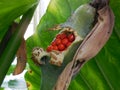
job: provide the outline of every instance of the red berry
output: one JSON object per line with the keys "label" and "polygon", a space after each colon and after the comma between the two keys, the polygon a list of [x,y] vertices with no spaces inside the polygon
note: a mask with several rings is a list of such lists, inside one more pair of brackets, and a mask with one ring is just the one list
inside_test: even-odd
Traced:
{"label": "red berry", "polygon": [[58,47],[59,51],[61,51],[65,50],[65,46],[63,44],[59,44]]}
{"label": "red berry", "polygon": [[62,44],[66,45],[69,41],[67,40],[69,39],[65,38],[62,40]]}
{"label": "red berry", "polygon": [[53,46],[53,50],[58,50],[58,47],[57,46]]}
{"label": "red berry", "polygon": [[51,44],[53,46],[57,45],[56,44],[54,40]]}
{"label": "red berry", "polygon": [[71,44],[71,42],[68,42],[66,45],[66,47],[69,47]]}
{"label": "red berry", "polygon": [[71,42],[72,42],[76,39],[75,38],[74,34],[69,34],[68,36],[68,40]]}
{"label": "red berry", "polygon": [[61,34],[59,34],[55,37],[58,39],[62,38],[61,37]]}
{"label": "red berry", "polygon": [[53,46],[51,45],[47,47],[47,52],[49,52],[53,50]]}
{"label": "red berry", "polygon": [[67,37],[65,33],[62,33],[60,38],[63,39]]}
{"label": "red berry", "polygon": [[62,44],[61,43],[61,39],[55,39],[55,41],[56,45]]}

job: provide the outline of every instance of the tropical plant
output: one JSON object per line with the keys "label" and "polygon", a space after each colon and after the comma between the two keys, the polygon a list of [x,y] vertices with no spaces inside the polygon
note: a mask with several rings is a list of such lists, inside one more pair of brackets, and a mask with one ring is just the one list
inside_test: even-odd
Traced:
{"label": "tropical plant", "polygon": [[[115,24],[113,32],[109,40],[96,57],[95,57],[84,65],[81,69],[79,73],[71,83],[68,90],[87,90],[91,89],[96,90],[119,90],[120,82],[120,77],[119,79],[120,74],[119,67],[120,69],[119,53],[120,55],[119,49],[120,51],[119,43],[120,45],[120,36],[119,27],[120,29],[119,20],[120,22],[119,6],[120,2],[118,1],[110,0],[110,6],[112,9],[114,13],[115,17]],[[35,9],[39,1],[35,0],[23,0],[18,2],[17,0],[8,1],[4,0],[1,0],[0,3],[0,55],[0,86],[13,60],[24,34],[26,29],[29,24],[32,17]],[[54,26],[54,25],[62,23],[66,21],[71,15],[75,10],[76,8],[85,3],[87,3],[91,1],[89,0],[51,0],[51,1],[45,14],[40,21],[40,22],[35,32],[31,37],[26,40],[27,54],[27,61],[29,65],[30,69],[25,75],[25,79],[27,83],[29,90],[36,90],[40,88],[41,74],[40,67],[35,65],[33,61],[31,59],[31,55],[33,48],[37,46],[41,47],[45,49],[47,47],[58,32],[59,31],[48,31],[48,29]],[[18,26],[15,31],[10,36],[7,42],[5,40],[6,37],[8,37],[7,32],[11,31],[10,30],[9,28],[18,17],[22,16],[22,20],[21,18]],[[47,82],[50,83],[52,82]]]}

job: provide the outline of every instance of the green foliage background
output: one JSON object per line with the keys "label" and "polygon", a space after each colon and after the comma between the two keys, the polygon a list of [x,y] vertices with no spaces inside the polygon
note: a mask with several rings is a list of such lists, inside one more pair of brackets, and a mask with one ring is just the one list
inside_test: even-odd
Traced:
{"label": "green foliage background", "polygon": [[23,0],[18,2],[18,0],[10,0],[12,1],[4,0],[0,0],[0,22],[1,20],[0,25],[0,40],[1,40],[8,28],[15,19],[22,15],[35,5],[37,2],[37,0]]}
{"label": "green foliage background", "polygon": [[[88,89],[97,90],[119,90],[120,86],[120,69],[119,71],[120,66],[120,62],[119,58],[120,54],[120,29],[119,31],[120,26],[119,21],[120,23],[120,12],[119,14],[120,6],[119,8],[120,3],[119,0],[110,0],[110,6],[112,9],[115,15],[115,24],[114,29],[112,35],[107,43],[99,53],[99,54],[83,66],[83,67],[78,75],[71,83],[69,87],[69,90],[90,90]],[[41,87],[40,86],[41,75],[40,71],[40,67],[38,67],[32,62],[31,57],[31,53],[33,48],[37,46],[42,47],[45,49],[47,47],[54,37],[58,32],[54,31],[54,32],[49,31],[48,29],[58,24],[65,22],[72,14],[77,7],[82,4],[90,2],[92,0],[51,0],[45,15],[42,18],[34,34],[26,41],[27,43],[27,53],[28,63],[30,67],[30,70],[26,73],[25,78],[28,85],[29,90],[36,90]],[[29,10],[35,6],[38,2],[38,0],[22,0],[18,2],[18,0],[9,0],[11,1],[5,0],[0,0],[0,43],[8,28],[16,18],[18,18],[22,15],[23,15]],[[8,72],[7,71],[9,66],[5,65],[3,65],[4,63],[4,57],[6,58],[10,54],[6,52],[11,52],[11,51],[15,53],[17,50],[18,45],[16,46],[17,43],[20,43],[20,41],[15,41],[17,42],[9,42],[10,44],[6,45],[7,49],[7,50],[4,51],[0,57],[0,67],[0,76],[1,78],[2,73]],[[6,62],[12,63],[12,60],[9,60],[9,56]],[[17,49],[11,49],[11,44],[13,47]],[[18,37],[14,35],[12,39]],[[12,55],[12,59],[15,55]],[[1,66],[5,66],[3,67],[1,67]],[[26,17],[27,18],[30,16]]]}

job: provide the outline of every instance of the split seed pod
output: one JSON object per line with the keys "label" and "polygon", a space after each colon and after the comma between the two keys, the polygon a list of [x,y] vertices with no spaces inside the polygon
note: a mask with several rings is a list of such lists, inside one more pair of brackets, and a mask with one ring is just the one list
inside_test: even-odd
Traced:
{"label": "split seed pod", "polygon": [[105,44],[109,38],[112,32],[114,24],[114,16],[112,11],[108,5],[108,3],[104,3],[104,7],[103,7],[97,11],[98,15],[98,20],[96,24],[92,30],[87,36],[79,47],[76,53],[72,62],[71,62],[67,65],[62,73],[59,78],[54,89],[55,90],[66,90],[68,87],[72,77],[73,76],[78,72],[79,72],[80,69],[83,64],[87,61],[94,57],[101,49]]}
{"label": "split seed pod", "polygon": [[[50,57],[50,61],[49,62],[54,65],[58,66],[62,66],[63,64],[65,65],[73,59],[75,53],[79,46],[86,36],[91,30],[93,26],[94,18],[96,13],[96,9],[90,5],[88,4],[84,4],[77,8],[73,14],[67,21],[62,24],[58,25],[58,27],[52,28],[50,29],[53,30],[60,30],[60,31],[56,36],[54,39],[47,48],[47,50],[45,51],[42,49],[34,48],[32,53],[32,57],[34,61],[34,62],[38,62],[38,64],[44,63],[43,60],[40,60],[45,56],[45,54],[43,54],[43,52],[45,53],[46,51],[46,55]],[[38,55],[38,52],[42,52],[40,53]],[[40,51],[41,49],[42,51]],[[71,51],[72,49],[72,53]]]}
{"label": "split seed pod", "polygon": [[[109,8],[107,0],[103,3],[104,2],[100,2],[98,3],[96,2],[92,3],[96,5],[92,5],[98,8],[97,9],[97,16],[96,18],[93,17],[96,15],[95,10],[95,8],[88,4],[86,5],[81,6],[71,17],[68,21],[63,24],[59,25],[57,28],[51,29],[53,30],[57,30],[55,29],[61,30],[60,32],[51,43],[49,47],[48,45],[47,52],[44,50],[38,47],[33,49],[32,56],[33,61],[38,63],[41,67],[42,77],[41,89],[44,90],[65,90],[67,89],[72,78],[77,73],[78,73],[82,65],[95,56],[101,49],[105,44],[109,38],[112,32],[113,27],[114,23],[114,16],[112,10]],[[68,45],[70,47],[65,48],[65,46],[61,45],[61,40],[58,40],[58,38],[62,38],[62,39],[67,36],[72,35],[76,39],[64,40],[64,43],[67,47],[67,44],[65,44],[69,42],[67,41],[72,41],[72,45]],[[93,26],[94,19],[96,19],[95,25]],[[61,33],[63,35],[64,33],[64,36],[60,37]],[[56,45],[59,45],[60,43],[60,46],[56,47]],[[49,56],[49,58],[46,58],[46,56]],[[59,66],[61,67],[56,67],[55,65]],[[65,39],[69,39],[70,38],[65,38]],[[50,80],[49,82],[47,81]]]}

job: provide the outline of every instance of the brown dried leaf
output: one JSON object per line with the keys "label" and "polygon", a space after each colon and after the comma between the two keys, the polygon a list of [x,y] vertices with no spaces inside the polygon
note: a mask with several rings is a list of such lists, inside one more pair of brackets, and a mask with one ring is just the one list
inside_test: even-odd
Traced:
{"label": "brown dried leaf", "polygon": [[13,73],[13,75],[17,75],[21,73],[22,73],[26,66],[26,61],[27,63],[26,59],[27,61],[26,50],[26,44],[24,39],[23,39],[19,48],[17,52],[17,56],[16,54],[17,58],[17,64]]}

